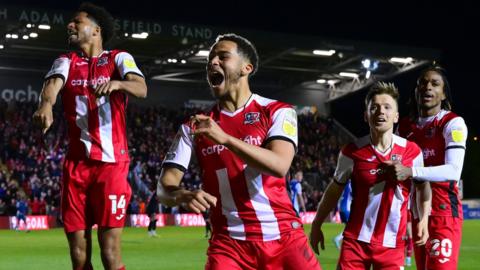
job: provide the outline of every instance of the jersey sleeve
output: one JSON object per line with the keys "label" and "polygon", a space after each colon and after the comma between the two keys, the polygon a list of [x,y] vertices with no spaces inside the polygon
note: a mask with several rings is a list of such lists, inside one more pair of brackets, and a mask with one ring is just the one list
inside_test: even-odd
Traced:
{"label": "jersey sleeve", "polygon": [[119,52],[115,57],[115,62],[116,66],[119,71],[121,77],[124,78],[129,73],[133,73],[138,75],[142,77],[144,77],[144,76],[137,66],[133,57],[133,56],[126,52]]}
{"label": "jersey sleeve", "polygon": [[53,77],[59,77],[63,79],[64,85],[68,77],[71,61],[72,60],[65,56],[61,56],[55,60],[51,68],[45,77],[45,80],[49,79]]}
{"label": "jersey sleeve", "polygon": [[179,169],[184,172],[187,170],[191,158],[193,146],[193,142],[192,138],[190,134],[190,128],[186,125],[182,125],[179,129],[175,137],[169,150],[166,155],[162,165],[162,167],[175,167]]}
{"label": "jersey sleeve", "polygon": [[445,140],[446,150],[453,148],[461,148],[465,149],[467,136],[468,136],[468,132],[467,127],[463,118],[461,117],[457,117],[452,119],[448,122],[444,128],[443,133]]}
{"label": "jersey sleeve", "polygon": [[297,149],[298,140],[298,136],[297,115],[294,109],[290,107],[282,108],[275,111],[272,117],[272,125],[268,131],[266,140],[269,141],[276,139],[281,139],[289,141],[293,144],[295,149]]}
{"label": "jersey sleeve", "polygon": [[347,184],[349,180],[353,170],[353,160],[349,157],[344,154],[342,149],[339,155],[336,169],[334,173],[334,181],[341,185],[343,185]]}
{"label": "jersey sleeve", "polygon": [[427,181],[438,182],[452,180],[460,180],[465,154],[466,139],[468,134],[467,128],[462,117],[457,117],[449,121],[445,127],[443,133],[446,147],[445,152],[445,161],[444,165],[425,167],[412,167],[412,173],[414,178]]}

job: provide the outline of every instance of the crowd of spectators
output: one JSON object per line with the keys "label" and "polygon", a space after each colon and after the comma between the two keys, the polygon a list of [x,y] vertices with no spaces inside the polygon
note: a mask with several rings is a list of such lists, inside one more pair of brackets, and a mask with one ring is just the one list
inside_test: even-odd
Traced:
{"label": "crowd of spectators", "polygon": [[[66,126],[59,106],[56,106],[54,112],[56,121],[46,135],[42,135],[41,130],[33,125],[31,119],[36,105],[32,103],[6,103],[0,100],[0,163],[0,215],[15,215],[15,202],[20,198],[26,198],[29,203],[31,215],[58,215],[60,204],[60,187],[63,161],[67,147]],[[131,162],[129,181],[134,192],[128,210],[129,214],[144,213],[146,201],[153,190],[160,175],[161,164],[180,124],[197,110],[193,109],[174,110],[161,107],[143,107],[136,105],[129,105],[127,112],[128,137]],[[302,182],[307,210],[314,210],[333,174],[339,149],[343,142],[332,120],[316,114],[307,113],[299,115],[299,139],[298,152],[292,164],[291,172],[302,170],[306,180]],[[190,189],[198,189],[201,183],[201,172],[194,159],[181,184]],[[172,211],[166,207],[164,211]]]}

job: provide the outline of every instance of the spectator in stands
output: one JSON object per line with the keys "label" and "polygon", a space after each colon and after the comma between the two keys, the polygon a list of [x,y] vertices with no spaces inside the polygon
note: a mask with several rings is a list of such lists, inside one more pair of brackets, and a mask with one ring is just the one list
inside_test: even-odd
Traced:
{"label": "spectator in stands", "polygon": [[148,227],[148,232],[149,236],[155,237],[157,236],[156,231],[157,216],[159,213],[159,204],[157,199],[156,192],[153,192],[149,199],[146,211],[150,221]]}
{"label": "spectator in stands", "polygon": [[3,199],[4,198],[0,198],[0,216],[4,216],[7,215],[7,205]]}
{"label": "spectator in stands", "polygon": [[[126,217],[126,209],[131,192],[127,179],[129,160],[126,131],[125,113],[128,94],[138,97],[145,97],[147,92],[145,81],[132,56],[126,52],[115,50],[104,50],[105,45],[114,34],[114,21],[112,16],[103,8],[87,3],[81,5],[68,25],[68,42],[76,51],[65,54],[56,59],[51,69],[46,75],[38,109],[34,114],[34,121],[41,126],[43,133],[47,132],[53,121],[52,109],[61,90],[64,111],[69,133],[69,150],[64,164],[62,212],[65,230],[68,239],[73,269],[91,269],[91,228],[93,224],[99,224],[98,239],[100,243],[102,262],[106,269],[125,269],[121,256],[121,236]],[[53,199],[47,189],[46,201],[50,204]]]}
{"label": "spectator in stands", "polygon": [[22,197],[24,196],[19,196],[19,197],[16,203],[16,211],[17,209],[16,216],[17,221],[16,225],[15,230],[19,230],[21,222],[23,222],[25,230],[29,233],[29,229],[27,227],[27,222],[26,218],[28,214],[29,210],[27,201]]}
{"label": "spectator in stands", "polygon": [[290,186],[291,200],[295,210],[299,215],[300,211],[301,210],[303,211],[301,212],[306,212],[305,203],[303,195],[302,188],[303,172],[301,171],[297,171],[294,176],[295,177],[290,180]]}

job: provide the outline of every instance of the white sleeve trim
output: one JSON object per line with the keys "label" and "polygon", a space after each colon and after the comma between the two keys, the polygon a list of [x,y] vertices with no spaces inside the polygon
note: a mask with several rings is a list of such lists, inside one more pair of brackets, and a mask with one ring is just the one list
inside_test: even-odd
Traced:
{"label": "white sleeve trim", "polygon": [[335,181],[341,184],[346,184],[350,178],[351,175],[353,170],[353,160],[350,158],[346,156],[341,152],[340,152],[337,163],[337,166],[335,171],[334,176]]}
{"label": "white sleeve trim", "polygon": [[45,79],[47,79],[55,75],[59,75],[63,77],[63,84],[65,84],[67,80],[69,74],[69,70],[71,61],[69,58],[65,57],[58,57],[54,62],[51,68],[47,74],[46,73]]}
{"label": "white sleeve trim", "polygon": [[164,159],[163,163],[172,163],[177,164],[181,166],[186,169],[187,169],[191,158],[192,152],[193,147],[192,138],[190,134],[190,128],[186,125],[182,125],[179,129]]}
{"label": "white sleeve trim", "polygon": [[144,77],[144,76],[137,66],[133,57],[133,56],[126,52],[119,52],[115,57],[115,62],[117,68],[118,68],[121,78],[125,78],[126,74],[130,73],[134,73],[140,76]]}
{"label": "white sleeve trim", "polygon": [[274,113],[272,117],[272,125],[269,130],[267,134],[267,140],[272,137],[283,137],[287,138],[293,142],[296,149],[298,142],[298,137],[297,114],[293,108],[281,108]]}
{"label": "white sleeve trim", "polygon": [[445,126],[443,131],[443,135],[445,139],[445,145],[446,147],[455,146],[461,146],[465,147],[466,145],[466,141],[468,134],[468,130],[464,120],[462,117],[458,117],[451,119]]}

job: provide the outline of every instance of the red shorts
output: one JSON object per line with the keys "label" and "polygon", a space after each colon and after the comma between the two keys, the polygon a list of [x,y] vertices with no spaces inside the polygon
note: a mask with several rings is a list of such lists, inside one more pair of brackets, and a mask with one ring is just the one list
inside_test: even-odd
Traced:
{"label": "red shorts", "polygon": [[403,269],[404,263],[404,247],[390,248],[363,242],[349,238],[344,238],[342,245],[337,270],[370,270],[372,265],[374,270],[396,270]]}
{"label": "red shorts", "polygon": [[91,160],[71,160],[65,159],[62,184],[62,215],[65,232],[72,232],[91,228],[95,223],[100,227],[123,227],[126,219],[126,209],[129,203],[131,195],[131,189],[127,181],[127,176],[129,168],[129,162],[109,163]]}
{"label": "red shorts", "polygon": [[[417,269],[422,270],[427,269],[444,270],[453,270],[457,269],[458,260],[462,234],[462,226],[463,220],[459,218],[444,216],[429,216],[429,238],[425,246],[419,247],[415,246],[415,253]],[[415,239],[416,235],[416,225],[417,221],[416,219],[412,225]]]}
{"label": "red shorts", "polygon": [[281,269],[285,270],[310,269],[321,269],[316,257],[308,244],[307,238],[302,230],[296,230],[283,235],[281,239],[266,242],[258,241],[248,241],[236,240],[226,235],[216,234],[213,235],[207,252],[208,257],[205,269],[208,270],[274,270]]}

